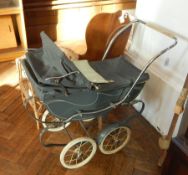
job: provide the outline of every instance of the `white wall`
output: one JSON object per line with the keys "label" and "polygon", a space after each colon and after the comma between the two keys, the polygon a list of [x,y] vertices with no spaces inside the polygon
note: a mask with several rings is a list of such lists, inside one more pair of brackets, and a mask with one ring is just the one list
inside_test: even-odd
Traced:
{"label": "white wall", "polygon": [[[178,39],[178,45],[159,59],[149,70],[151,77],[140,96],[140,98],[144,100],[146,104],[146,108],[143,114],[147,120],[163,134],[167,133],[173,114],[173,110],[177,99],[183,84],[185,77],[188,71],[188,13],[187,9],[188,5],[188,0],[137,0],[136,17],[145,21],[156,25],[166,29],[170,31],[175,34]],[[148,59],[151,55],[153,55],[162,48],[167,46],[172,41],[168,38],[158,34],[152,30],[139,26],[136,31],[134,43],[131,49],[133,52],[139,54],[139,58],[133,61],[138,65],[142,66]],[[177,133],[178,126],[176,130]]]}

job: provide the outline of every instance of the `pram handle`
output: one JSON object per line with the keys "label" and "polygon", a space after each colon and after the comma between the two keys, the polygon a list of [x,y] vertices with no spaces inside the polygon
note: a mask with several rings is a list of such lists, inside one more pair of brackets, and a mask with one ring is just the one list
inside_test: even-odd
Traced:
{"label": "pram handle", "polygon": [[[147,23],[139,19],[136,19],[134,20],[120,28],[114,35],[108,44],[106,49],[103,55],[102,60],[103,61],[107,56],[107,55],[111,48],[113,44],[119,36],[123,33],[134,24],[136,23],[140,23],[145,25],[155,30],[156,30],[161,33],[165,35],[174,40],[176,44],[175,45],[177,44],[177,40],[176,37],[175,37],[169,33],[162,31],[158,29],[152,25],[151,24],[147,24]],[[164,53],[161,54],[163,54],[170,49],[172,48],[167,49]]]}
{"label": "pram handle", "polygon": [[164,29],[160,27],[160,28],[153,24],[149,23],[145,23],[146,26],[161,33],[162,34],[163,34],[172,39],[178,40],[175,38],[177,37],[173,37],[175,36],[171,33],[170,33]]}

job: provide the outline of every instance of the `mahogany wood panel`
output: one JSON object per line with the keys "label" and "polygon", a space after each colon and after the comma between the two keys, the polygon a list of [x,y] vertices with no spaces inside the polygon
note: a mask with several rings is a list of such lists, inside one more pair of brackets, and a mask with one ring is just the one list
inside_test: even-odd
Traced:
{"label": "mahogany wood panel", "polygon": [[[61,1],[34,1],[24,0],[24,10],[26,27],[28,42],[29,45],[38,44],[40,41],[39,33],[43,30],[54,40],[59,40],[63,41],[68,40],[79,40],[84,39],[86,27],[91,18],[95,15],[102,12],[113,12],[124,9],[136,8],[135,7],[136,4],[134,0],[129,1],[125,0],[110,0],[104,1],[100,0],[86,1],[82,0],[69,1],[65,0]],[[74,27],[74,32],[73,30]]]}
{"label": "mahogany wood panel", "polygon": [[49,35],[51,39],[55,41],[56,39],[57,41],[56,28],[56,24],[51,24],[49,25],[44,25],[40,26],[30,27],[26,29],[27,31],[27,38],[29,46],[33,45],[31,44],[36,44],[40,43],[41,45],[40,33],[41,31],[45,31],[47,34],[48,35]]}

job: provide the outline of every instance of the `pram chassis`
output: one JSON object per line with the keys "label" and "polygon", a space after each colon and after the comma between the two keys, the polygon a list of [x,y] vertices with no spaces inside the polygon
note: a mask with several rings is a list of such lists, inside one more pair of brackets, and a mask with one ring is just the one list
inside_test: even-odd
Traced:
{"label": "pram chassis", "polygon": [[[84,125],[84,121],[82,117],[84,115],[90,115],[100,113],[111,109],[123,104],[127,105],[137,103],[141,103],[141,110],[137,113],[141,114],[144,108],[144,103],[138,100],[134,100],[128,103],[124,103],[131,93],[141,77],[152,63],[158,58],[172,48],[177,44],[177,40],[174,36],[161,32],[164,34],[174,40],[174,41],[171,45],[164,49],[155,56],[149,60],[140,73],[126,94],[122,99],[115,103],[113,103],[106,107],[98,110],[86,112],[80,112],[66,118],[68,119],[49,122],[40,119],[43,114],[47,115],[42,102],[40,102],[36,96],[34,91],[30,83],[25,74],[20,60],[17,61],[18,68],[19,72],[19,80],[22,99],[25,107],[29,103],[34,112],[34,118],[36,118],[38,130],[39,128],[39,123],[42,123],[44,127],[40,134],[40,139],[41,143],[45,146],[66,146],[62,151],[60,156],[60,160],[63,166],[67,168],[77,168],[82,166],[86,164],[94,155],[96,151],[97,143],[101,152],[105,154],[112,154],[117,152],[123,148],[128,142],[130,138],[131,132],[128,126],[128,124],[136,115],[131,116],[125,119],[112,124],[107,126],[106,128],[101,131],[96,139],[96,143],[92,138],[91,140],[90,135]],[[69,137],[71,141],[67,144],[47,144],[43,142],[43,136],[47,131],[61,131],[63,128]],[[78,116],[80,116],[79,120],[80,124],[87,136],[85,137],[74,139],[73,138],[66,127]],[[104,53],[102,60],[103,61],[106,57],[116,39],[131,26],[136,23],[141,23],[147,25],[146,23],[137,19],[133,21],[119,29],[112,38],[108,44]],[[80,160],[83,154],[84,150],[81,150],[81,148],[88,144],[91,149],[88,156],[82,160]],[[115,141],[111,144],[115,144],[110,149],[106,149],[105,141],[110,135]],[[66,162],[65,158],[67,153],[71,149],[77,145],[74,152],[71,156],[70,161]],[[55,128],[49,128],[47,123],[56,124],[61,124],[59,128],[55,130],[52,130]],[[118,136],[125,132],[124,136],[122,143],[118,137]],[[102,126],[102,119],[103,118],[99,117],[99,126],[100,130]],[[49,77],[53,79],[55,77]],[[68,74],[64,76],[69,76]],[[86,155],[88,152],[85,152]]]}

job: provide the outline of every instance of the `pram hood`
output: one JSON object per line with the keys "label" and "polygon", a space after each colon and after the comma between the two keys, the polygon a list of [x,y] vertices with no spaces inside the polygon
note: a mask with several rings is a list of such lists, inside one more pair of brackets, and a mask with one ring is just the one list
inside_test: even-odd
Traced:
{"label": "pram hood", "polygon": [[71,72],[78,71],[77,69],[67,57],[61,50],[60,48],[56,46],[52,40],[43,32],[41,32],[42,48],[34,50],[28,51],[26,55],[26,59],[34,74],[39,83],[46,85],[52,85],[57,86],[62,85],[66,87],[86,87],[90,88],[91,85],[89,81],[82,76],[78,74],[76,76],[72,75],[69,76],[65,78],[60,78],[61,82],[56,80],[58,80],[59,79],[55,77],[61,77],[65,76],[69,73]]}

